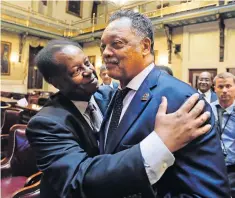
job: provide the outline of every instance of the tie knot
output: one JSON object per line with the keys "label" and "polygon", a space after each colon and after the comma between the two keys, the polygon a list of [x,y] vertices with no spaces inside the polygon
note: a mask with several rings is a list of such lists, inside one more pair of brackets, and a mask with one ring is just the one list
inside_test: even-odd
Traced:
{"label": "tie knot", "polygon": [[92,102],[89,102],[85,112],[89,114],[97,109],[95,107],[94,105],[94,104],[90,103]]}
{"label": "tie knot", "polygon": [[219,104],[215,106],[217,107],[219,113],[223,114],[227,111],[223,108],[222,108]]}
{"label": "tie knot", "polygon": [[121,90],[118,90],[117,97],[118,98],[116,99],[123,100],[127,94],[130,90],[129,88],[125,88]]}

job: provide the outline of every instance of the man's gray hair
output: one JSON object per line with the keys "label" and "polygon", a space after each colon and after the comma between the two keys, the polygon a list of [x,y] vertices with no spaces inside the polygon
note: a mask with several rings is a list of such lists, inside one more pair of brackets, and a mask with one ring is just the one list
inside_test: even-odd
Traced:
{"label": "man's gray hair", "polygon": [[106,66],[104,65],[103,64],[100,68],[100,75],[103,71],[107,70]]}
{"label": "man's gray hair", "polygon": [[216,80],[219,78],[224,79],[228,78],[232,78],[234,83],[235,83],[235,77],[232,73],[226,72],[222,72],[224,73],[220,73],[216,75],[213,81],[214,85],[216,84]]}

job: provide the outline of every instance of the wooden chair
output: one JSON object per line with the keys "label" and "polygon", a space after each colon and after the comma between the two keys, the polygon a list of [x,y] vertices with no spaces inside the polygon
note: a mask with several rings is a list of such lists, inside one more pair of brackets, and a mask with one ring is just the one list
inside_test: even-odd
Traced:
{"label": "wooden chair", "polygon": [[31,147],[26,137],[25,133],[26,125],[16,125],[11,128],[9,135],[8,144],[7,154],[5,158],[1,162],[1,187],[2,197],[6,198],[9,197],[33,197],[40,197],[39,188],[41,176],[42,173],[38,171],[36,164],[36,159]]}

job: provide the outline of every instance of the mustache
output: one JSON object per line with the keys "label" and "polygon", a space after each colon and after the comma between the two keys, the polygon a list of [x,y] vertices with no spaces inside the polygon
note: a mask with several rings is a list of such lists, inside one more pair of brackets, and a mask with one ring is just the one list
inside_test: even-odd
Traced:
{"label": "mustache", "polygon": [[113,58],[104,58],[104,62],[107,64],[108,63],[114,64],[118,64],[118,62],[119,62],[117,58],[111,57]]}

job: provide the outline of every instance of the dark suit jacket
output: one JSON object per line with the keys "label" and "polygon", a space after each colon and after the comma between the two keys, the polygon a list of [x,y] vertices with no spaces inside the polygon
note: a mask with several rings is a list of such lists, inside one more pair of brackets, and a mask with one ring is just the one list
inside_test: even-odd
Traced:
{"label": "dark suit jacket", "polygon": [[101,198],[122,197],[121,195],[133,194],[138,190],[144,191],[150,187],[143,163],[139,145],[134,146],[133,148],[113,155],[109,155],[97,156],[93,158],[88,157],[98,155],[98,147],[95,139],[89,126],[81,114],[70,100],[59,92],[50,98],[48,102],[42,110],[30,120],[26,132],[28,139],[36,154],[38,169],[44,172],[41,182],[41,198],[51,198],[62,197],[66,198],[71,197],[79,198],[83,197],[90,198]]}
{"label": "dark suit jacket", "polygon": [[111,99],[116,90],[112,89],[109,85],[101,85],[103,86],[99,86],[99,88],[95,94],[94,93],[94,98],[101,111],[102,114],[104,115],[107,109]]}
{"label": "dark suit jacket", "polygon": [[[206,134],[189,143],[186,147],[174,153],[176,160],[173,166],[168,169],[157,184],[157,192],[160,197],[196,197],[219,198],[229,198],[229,192],[224,159],[221,149],[219,139],[216,134],[214,124],[214,118],[210,107],[207,103],[205,109],[211,112],[211,118],[209,122],[212,124],[212,129]],[[117,131],[107,144],[104,151],[104,133],[100,133],[100,147],[101,153],[114,153],[129,148],[138,143],[154,130],[155,116],[159,106],[162,96],[166,96],[168,101],[167,113],[175,112],[185,101],[189,97],[196,92],[193,88],[179,80],[169,75],[154,68],[146,78],[136,93],[130,104],[119,125]],[[106,122],[109,118],[113,103],[112,100],[101,128],[101,132],[103,132]],[[149,93],[149,96],[143,99],[144,94],[146,97]]]}

